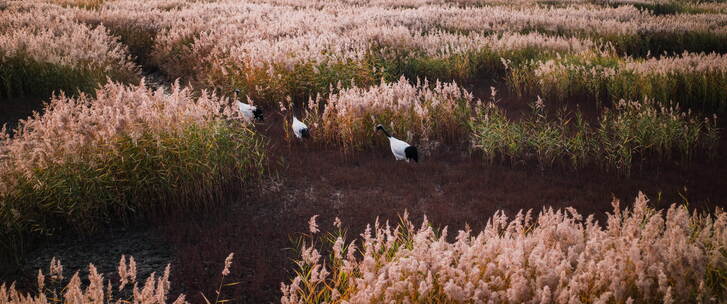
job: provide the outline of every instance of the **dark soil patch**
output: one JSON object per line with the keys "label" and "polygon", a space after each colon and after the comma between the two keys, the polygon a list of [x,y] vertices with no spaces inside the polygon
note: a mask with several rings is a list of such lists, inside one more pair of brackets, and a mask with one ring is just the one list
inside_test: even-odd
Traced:
{"label": "dark soil patch", "polygon": [[113,229],[102,233],[91,235],[67,235],[45,241],[35,250],[29,253],[22,265],[6,265],[0,264],[0,281],[17,281],[20,289],[28,291],[35,290],[35,278],[39,268],[47,275],[50,262],[53,257],[60,260],[64,268],[65,284],[77,270],[83,280],[87,278],[89,264],[93,264],[104,277],[118,280],[117,271],[117,266],[122,255],[133,256],[137,262],[138,278],[145,279],[153,272],[162,274],[166,265],[173,262],[173,253],[170,247],[158,231],[151,227],[134,227],[130,230],[124,229]]}
{"label": "dark soil patch", "polygon": [[0,129],[5,124],[7,124],[8,131],[14,129],[19,119],[23,119],[33,114],[33,111],[40,111],[44,102],[36,98],[13,98],[11,99],[0,99]]}

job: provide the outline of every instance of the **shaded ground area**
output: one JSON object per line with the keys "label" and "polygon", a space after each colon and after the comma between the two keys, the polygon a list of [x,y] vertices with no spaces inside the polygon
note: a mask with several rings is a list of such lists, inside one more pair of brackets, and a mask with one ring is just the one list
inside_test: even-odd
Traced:
{"label": "shaded ground area", "polygon": [[0,129],[6,123],[8,130],[12,130],[17,124],[18,119],[25,118],[31,115],[33,111],[40,111],[42,107],[42,101],[36,98],[14,98],[10,99],[0,99]]}
{"label": "shaded ground area", "polygon": [[153,272],[162,273],[167,264],[172,261],[173,253],[163,236],[151,227],[133,227],[129,230],[123,229],[116,229],[90,236],[68,235],[44,242],[40,248],[29,253],[25,262],[20,269],[0,266],[0,281],[4,281],[4,278],[19,280],[20,285],[24,287],[34,287],[34,280],[38,269],[42,269],[44,273],[48,273],[49,263],[53,257],[60,259],[64,269],[64,275],[67,281],[77,269],[84,280],[88,274],[88,264],[92,263],[104,277],[118,279],[115,273],[121,255],[132,255],[137,262],[139,277],[144,279]]}
{"label": "shaded ground area", "polygon": [[[324,231],[332,228],[333,219],[338,215],[349,229],[349,237],[355,237],[377,217],[396,222],[399,214],[407,209],[417,223],[425,213],[436,226],[449,225],[450,229],[461,229],[467,222],[477,231],[497,209],[512,214],[521,209],[573,206],[583,214],[596,213],[603,219],[603,213],[611,210],[611,197],[622,198],[627,206],[640,190],[652,197],[652,205],[662,209],[686,196],[692,208],[711,209],[718,205],[725,206],[727,194],[724,172],[727,168],[727,145],[722,142],[718,160],[711,162],[697,160],[688,167],[682,167],[675,161],[641,169],[636,164],[632,178],[626,179],[594,169],[576,171],[556,169],[542,171],[526,165],[519,168],[501,165],[487,166],[475,155],[470,155],[461,147],[443,147],[417,164],[395,162],[387,146],[378,147],[363,153],[344,155],[336,150],[309,143],[287,143],[281,139],[281,118],[271,113],[266,122],[256,127],[271,140],[270,159],[272,175],[257,188],[247,189],[245,198],[213,211],[181,213],[157,220],[154,228],[132,227],[130,232],[117,232],[81,241],[70,238],[46,245],[28,257],[29,261],[21,271],[3,275],[0,280],[17,279],[27,282],[33,280],[34,268],[45,266],[52,255],[62,256],[66,269],[81,267],[90,262],[101,264],[101,271],[113,271],[120,254],[134,254],[147,271],[161,271],[165,263],[172,263],[172,286],[174,294],[184,290],[195,304],[203,302],[199,292],[212,297],[219,283],[224,258],[231,252],[235,252],[232,274],[226,281],[242,283],[223,290],[224,297],[243,303],[265,303],[278,301],[280,282],[290,279],[293,240],[299,233],[307,231],[307,219],[316,214]],[[515,115],[527,109],[526,100],[513,99],[502,104]]]}

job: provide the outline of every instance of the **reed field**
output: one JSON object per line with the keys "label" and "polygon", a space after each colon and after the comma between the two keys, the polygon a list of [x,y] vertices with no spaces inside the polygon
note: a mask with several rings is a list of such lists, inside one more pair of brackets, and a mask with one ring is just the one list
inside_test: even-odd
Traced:
{"label": "reed field", "polygon": [[171,95],[158,90],[153,92],[142,85],[132,87],[116,83],[109,83],[97,91],[94,97],[83,95],[75,99],[61,95],[53,98],[44,108],[44,112],[22,121],[13,135],[2,134],[2,171],[0,175],[1,199],[0,213],[3,220],[2,246],[5,252],[22,251],[24,244],[44,235],[52,235],[62,229],[88,233],[97,230],[98,225],[115,221],[130,222],[127,218],[177,208],[198,208],[222,199],[228,188],[243,185],[264,171],[264,141],[249,128],[232,120],[240,113],[232,110],[220,97],[204,93],[196,99],[190,90],[173,85]]}
{"label": "reed field", "polygon": [[60,12],[56,15],[57,6],[40,4],[30,7],[24,7],[13,10],[11,5],[2,11],[3,17],[0,23],[0,55],[2,87],[0,97],[34,96],[39,97],[48,97],[51,93],[62,91],[73,94],[79,91],[91,92],[97,85],[111,79],[128,83],[138,82],[140,77],[139,68],[130,58],[126,46],[122,44],[102,26],[93,27],[75,20],[71,16]]}
{"label": "reed field", "polygon": [[483,231],[458,230],[453,242],[449,241],[447,228],[434,228],[425,217],[418,229],[404,213],[400,224],[380,223],[368,226],[358,239],[347,241],[339,218],[335,219],[336,232],[320,236],[315,216],[310,221],[310,231],[300,237],[300,256],[296,263],[296,275],[289,284],[282,284],[282,303],[376,303],[385,302],[408,303],[426,302],[445,303],[476,302],[482,299],[505,303],[565,303],[576,301],[583,303],[670,303],[695,301],[710,302],[717,294],[723,300],[724,284],[718,278],[726,272],[722,249],[725,245],[725,214],[720,211],[713,216],[690,213],[684,206],[673,205],[665,212],[648,208],[646,196],[640,193],[632,206],[622,211],[617,200],[613,202],[614,210],[608,217],[606,229],[601,228],[591,216],[585,217],[573,209],[562,210],[544,209],[535,217],[531,211],[521,211],[512,219],[499,212],[489,219]]}
{"label": "reed field", "polygon": [[676,158],[688,161],[693,158],[714,158],[719,140],[719,128],[715,117],[694,117],[691,112],[682,112],[677,108],[670,108],[656,104],[653,100],[633,101],[628,102],[622,99],[613,109],[600,115],[595,128],[584,119],[582,113],[559,112],[550,117],[541,98],[531,104],[532,110],[527,117],[515,122],[507,118],[506,114],[492,102],[477,109],[477,117],[472,124],[472,149],[483,151],[484,160],[491,162],[499,159],[516,165],[533,159],[541,169],[558,165],[577,169],[589,165],[596,165],[628,176],[636,163],[647,162],[657,162],[672,158]]}
{"label": "reed field", "polygon": [[[0,303],[265,303],[273,301],[284,303],[722,303],[727,300],[727,246],[724,173],[727,168],[723,115],[727,113],[727,2],[720,0],[554,0],[10,0],[0,1],[0,127]],[[68,280],[55,256],[49,269],[27,275],[28,264],[53,244],[128,231],[165,234],[176,257],[159,276],[144,268],[138,276],[149,276],[144,285],[123,255],[117,269],[89,266],[84,280],[76,273]],[[32,115],[12,112],[25,102],[38,105]],[[620,206],[617,199],[637,196],[634,205]],[[316,220],[334,220],[334,225],[320,230]],[[242,269],[231,267],[235,250]],[[223,273],[211,270],[224,259]]]}

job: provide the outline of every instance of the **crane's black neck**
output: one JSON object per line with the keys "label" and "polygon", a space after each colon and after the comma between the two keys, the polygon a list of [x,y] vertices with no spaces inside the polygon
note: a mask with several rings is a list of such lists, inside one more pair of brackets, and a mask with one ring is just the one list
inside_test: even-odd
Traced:
{"label": "crane's black neck", "polygon": [[390,138],[391,136],[387,130],[383,127],[380,127],[380,129],[386,136]]}

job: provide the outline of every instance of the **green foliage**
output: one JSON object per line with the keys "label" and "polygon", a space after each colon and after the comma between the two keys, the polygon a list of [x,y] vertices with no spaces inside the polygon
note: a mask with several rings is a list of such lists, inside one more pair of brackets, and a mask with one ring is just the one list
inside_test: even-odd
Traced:
{"label": "green foliage", "polygon": [[576,169],[586,166],[593,165],[609,170],[614,169],[621,174],[629,177],[634,162],[651,163],[667,161],[677,156],[687,163],[697,154],[714,156],[719,139],[716,118],[699,119],[694,114],[681,112],[677,109],[660,106],[649,100],[641,102],[622,102],[613,110],[604,112],[599,118],[598,125],[592,126],[583,119],[580,113],[576,112],[575,117],[564,112],[559,112],[556,119],[549,119],[541,102],[537,102],[528,116],[519,121],[509,120],[504,111],[491,103],[479,108],[471,124],[472,132],[472,145],[475,150],[482,152],[485,160],[491,163],[497,160],[509,162],[514,165],[533,160],[542,169],[559,165]]}
{"label": "green foliage", "polygon": [[[514,65],[507,77],[508,85],[519,95],[540,95],[552,100],[559,101],[578,96],[594,97],[599,106],[605,100],[617,101],[621,99],[636,100],[651,98],[660,101],[667,106],[681,106],[702,111],[724,113],[727,109],[727,73],[718,67],[704,70],[689,69],[686,62],[683,68],[675,68],[669,72],[631,70],[626,68],[628,62],[618,57],[609,56],[584,57],[576,55],[541,61],[531,61],[518,65]],[[635,60],[630,62],[638,64],[643,60]]]}
{"label": "green foliage", "polygon": [[237,68],[231,68],[226,75],[214,75],[211,82],[220,84],[219,88],[224,92],[228,92],[239,87],[243,96],[247,95],[258,103],[264,106],[275,106],[289,97],[295,100],[306,100],[311,96],[356,85],[371,86],[379,81],[378,75],[374,72],[368,62],[357,62],[350,61],[322,64],[307,63],[295,65],[292,69],[277,65],[270,68],[257,69]]}
{"label": "green foliage", "polygon": [[[719,71],[695,72],[677,72],[666,74],[640,74],[627,71],[617,74],[613,77],[604,79],[607,93],[612,100],[625,99],[640,99],[648,97],[658,100],[667,101],[672,105],[677,104],[704,111],[711,111],[723,113],[727,110],[727,73]],[[594,94],[592,90],[588,93]]]}
{"label": "green foliage", "polygon": [[19,56],[0,58],[0,99],[4,98],[19,97],[34,97],[47,98],[54,92],[62,91],[70,93],[81,91],[90,93],[100,84],[106,81],[106,75],[100,71],[94,71],[83,68],[80,69],[67,66],[43,62],[38,62],[27,56],[19,55]]}
{"label": "green foliage", "polygon": [[637,2],[627,1],[617,1],[604,3],[604,1],[592,1],[594,2],[607,4],[612,7],[617,7],[625,5],[631,5],[640,10],[646,10],[655,15],[667,15],[688,14],[711,13],[710,9],[701,8],[694,5],[709,1],[670,0],[670,1]]}
{"label": "green foliage", "polygon": [[454,81],[460,83],[472,83],[480,81],[497,81],[508,75],[507,67],[503,63],[503,59],[511,65],[517,66],[526,62],[554,58],[557,52],[529,47],[512,50],[494,50],[486,47],[475,50],[441,57],[428,56],[424,54],[413,53],[398,49],[394,54],[387,56],[388,59],[370,59],[377,64],[373,65],[385,72],[384,77],[389,81],[394,81],[402,75],[410,79],[425,78],[450,82]]}
{"label": "green foliage", "polygon": [[136,62],[147,68],[155,67],[155,65],[151,59],[151,55],[158,30],[153,27],[138,24],[132,20],[124,20],[123,22],[111,24],[105,23],[104,24],[109,30],[112,35],[119,37],[120,42],[127,46],[130,54],[134,57]]}
{"label": "green foliage", "polygon": [[619,54],[628,54],[629,56],[642,57],[652,54],[673,54],[685,52],[710,52],[723,53],[727,52],[727,35],[711,31],[684,31],[682,32],[652,32],[629,35],[607,35],[601,36],[595,35],[590,38],[601,39],[610,43]]}
{"label": "green foliage", "polygon": [[88,234],[107,224],[127,222],[132,219],[180,208],[205,208],[226,198],[227,191],[247,184],[264,172],[264,141],[250,129],[224,121],[215,121],[205,125],[189,125],[177,133],[146,133],[135,139],[127,136],[111,140],[108,146],[87,147],[60,164],[55,164],[43,169],[35,169],[31,176],[12,174],[2,177],[17,179],[16,188],[0,195],[0,218],[4,224],[0,233],[0,244],[4,252],[20,252],[18,239],[53,235],[65,229]]}

